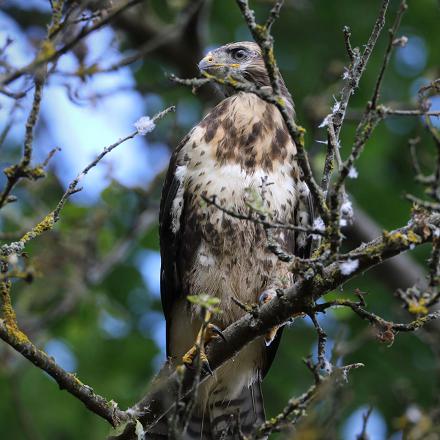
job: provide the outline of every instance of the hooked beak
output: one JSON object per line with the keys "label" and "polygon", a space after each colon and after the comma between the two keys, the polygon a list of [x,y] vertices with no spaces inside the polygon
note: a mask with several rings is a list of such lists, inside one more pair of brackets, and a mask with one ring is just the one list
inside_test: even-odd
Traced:
{"label": "hooked beak", "polygon": [[241,65],[237,63],[235,64],[227,64],[217,61],[214,57],[210,51],[199,63],[198,67],[201,72],[212,73],[218,69],[222,69],[226,72],[232,69],[239,69]]}
{"label": "hooked beak", "polygon": [[214,63],[213,55],[209,54],[206,56],[199,62],[198,67],[200,71],[207,71],[210,69],[223,66],[222,64]]}

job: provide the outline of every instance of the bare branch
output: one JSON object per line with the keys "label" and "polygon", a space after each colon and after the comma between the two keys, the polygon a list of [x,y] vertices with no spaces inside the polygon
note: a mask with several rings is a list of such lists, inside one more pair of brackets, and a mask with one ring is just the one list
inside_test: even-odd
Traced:
{"label": "bare branch", "polygon": [[58,384],[60,389],[64,389],[83,402],[86,407],[93,412],[108,421],[112,426],[116,426],[128,418],[127,414],[119,409],[116,403],[112,401],[108,401],[103,397],[95,393],[92,388],[82,383],[75,375],[64,370],[50,357],[47,354],[35,347],[25,334],[18,329],[8,325],[5,320],[0,319],[0,338],[35,365],[50,375]]}
{"label": "bare branch", "polygon": [[[322,275],[315,276],[310,279],[302,279],[259,308],[257,316],[248,314],[230,326],[223,332],[227,342],[214,340],[207,348],[207,354],[210,366],[213,371],[233,356],[252,340],[262,335],[275,326],[283,324],[293,316],[302,313],[307,313],[312,302],[328,292],[337,288],[350,279],[376,265],[414,246],[432,241],[433,235],[432,230],[440,226],[440,214],[419,217],[418,221],[384,235],[345,254],[341,260],[330,264],[323,269]],[[188,387],[194,382],[192,378],[193,372],[185,368],[185,377],[182,383],[176,371],[161,381],[156,382],[156,386],[137,404],[131,409],[147,431],[162,417],[171,409],[173,404],[163,407],[163,395],[175,396],[179,385],[183,383],[183,395],[190,391]],[[438,318],[440,314],[435,313],[409,324],[396,324],[396,331],[407,331],[416,329],[430,320]],[[132,438],[134,431],[134,424],[129,422],[123,433],[118,436],[112,438],[120,440]],[[357,264],[353,271],[347,272],[341,270],[341,261],[356,260]]]}
{"label": "bare branch", "polygon": [[[84,168],[70,184],[58,203],[54,210],[50,213],[31,230],[24,235],[19,241],[5,245],[0,248],[0,253],[4,255],[9,255],[12,253],[21,253],[26,243],[47,231],[52,229],[54,225],[59,219],[60,213],[69,197],[82,189],[77,187],[79,183],[86,174],[94,167],[109,153],[118,146],[139,134],[139,130],[136,130],[125,137],[120,139],[116,142],[104,148],[102,152],[89,164]],[[171,106],[153,117],[152,120],[153,123],[163,117],[170,112],[175,110],[175,106]]]}
{"label": "bare branch", "polygon": [[390,1],[391,0],[383,0],[379,12],[379,13],[370,36],[363,52],[362,55],[356,54],[355,58],[347,74],[346,83],[341,92],[340,104],[333,116],[332,121],[334,125],[336,139],[338,139],[349,101],[351,96],[357,88],[367,65],[370,56],[374,48],[385,23],[385,17]]}
{"label": "bare branch", "polygon": [[[0,338],[28,359],[35,365],[50,374],[57,382],[61,389],[65,389],[84,403],[89,409],[107,420],[115,427],[129,416],[117,408],[117,403],[109,401],[94,393],[93,389],[79,381],[76,376],[63,370],[55,361],[42,351],[37,349],[23,332],[19,328],[10,297],[10,290],[11,286],[10,279],[20,274],[12,269],[9,273],[7,259],[2,259],[2,271],[0,279],[0,310],[3,317],[0,321]],[[21,254],[26,243],[46,231],[52,229],[54,225],[59,219],[59,215],[68,198],[79,190],[77,186],[81,179],[109,153],[119,145],[125,141],[143,133],[137,123],[137,128],[133,133],[105,148],[97,158],[84,168],[82,172],[72,181],[55,209],[30,231],[25,234],[19,241],[1,247],[1,252],[4,257],[14,253]],[[150,127],[154,129],[154,123],[176,108],[170,107],[156,115],[149,121]],[[30,160],[31,149],[25,157]],[[54,149],[49,155],[48,159],[55,153]]]}
{"label": "bare branch", "polygon": [[[264,62],[270,81],[272,89],[272,99],[267,101],[272,103],[277,107],[281,114],[288,129],[289,133],[297,148],[297,160],[304,174],[304,179],[316,201],[319,212],[325,219],[328,215],[328,211],[325,202],[325,198],[319,186],[314,178],[307,152],[304,146],[304,134],[305,130],[301,127],[296,125],[290,112],[287,107],[281,92],[280,86],[279,71],[274,54],[273,42],[273,38],[268,27],[259,25],[255,21],[255,12],[249,8],[248,0],[236,0],[244,18],[254,39],[261,49]],[[271,12],[268,21],[271,27],[276,16],[278,15],[282,2],[277,2]]]}
{"label": "bare branch", "polygon": [[389,39],[384,58],[376,83],[371,101],[370,107],[374,110],[377,106],[377,103],[380,95],[380,91],[385,72],[390,60],[393,47],[395,46],[395,36],[400,26],[401,20],[404,13],[408,8],[406,0],[402,0],[399,7],[394,23],[392,27],[389,31]]}
{"label": "bare branch", "polygon": [[373,410],[373,408],[374,407],[370,406],[367,411],[363,416],[363,419],[362,430],[360,434],[356,436],[356,440],[369,440],[369,437],[367,433],[367,427],[369,419]]}
{"label": "bare branch", "polygon": [[345,45],[347,53],[349,57],[350,62],[353,63],[355,60],[355,53],[353,50],[350,39],[351,37],[351,31],[349,27],[348,26],[344,26],[343,31]]}
{"label": "bare branch", "polygon": [[[321,230],[311,227],[288,224],[279,222],[275,218],[273,221],[267,220],[265,216],[261,214],[255,213],[255,211],[250,210],[250,213],[246,215],[238,212],[234,210],[224,207],[218,203],[214,197],[210,198],[203,196],[202,195],[202,199],[208,204],[213,206],[232,217],[236,218],[240,220],[250,221],[255,223],[260,224],[266,228],[271,229],[285,229],[297,231],[302,232],[306,232],[310,234],[323,235],[326,233]],[[257,215],[252,215],[253,212]]]}
{"label": "bare branch", "polygon": [[90,34],[106,25],[125,10],[139,3],[142,0],[130,0],[125,3],[116,7],[109,13],[89,27],[85,26],[72,38],[60,48],[56,50],[48,50],[47,53],[41,53],[29,64],[7,75],[0,79],[0,85],[5,86],[20,77],[26,74],[31,73],[37,68],[42,65],[56,60],[75,46],[80,41]]}

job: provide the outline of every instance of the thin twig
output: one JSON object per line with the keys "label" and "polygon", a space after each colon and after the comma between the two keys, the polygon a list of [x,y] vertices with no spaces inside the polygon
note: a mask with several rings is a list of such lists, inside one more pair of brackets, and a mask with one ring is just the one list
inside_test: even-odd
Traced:
{"label": "thin twig", "polygon": [[282,223],[275,220],[273,221],[266,220],[266,217],[260,215],[258,216],[250,214],[245,215],[238,212],[234,210],[224,207],[217,202],[215,197],[209,198],[205,196],[201,196],[204,201],[208,204],[213,206],[232,217],[241,220],[249,221],[254,223],[259,224],[269,229],[284,229],[307,233],[312,234],[320,235],[324,236],[326,234],[322,230],[311,227]]}
{"label": "thin twig", "polygon": [[353,310],[358,316],[376,326],[380,331],[407,332],[415,331],[427,323],[440,318],[440,311],[433,312],[408,323],[396,323],[388,321],[373,313],[368,311],[361,306],[360,303],[345,299],[338,299],[338,300],[326,302],[317,305],[314,310],[317,312],[323,311],[333,307],[347,307]]}
{"label": "thin twig", "polygon": [[[280,88],[280,78],[279,71],[274,54],[273,38],[268,27],[259,25],[256,23],[254,11],[249,8],[248,0],[236,0],[251,33],[254,39],[261,49],[263,58],[272,89],[272,98],[271,102],[277,107],[281,114],[291,137],[295,144],[297,149],[297,155],[296,159],[304,175],[304,179],[310,190],[317,205],[318,210],[323,218],[327,218],[328,212],[323,193],[314,178],[307,152],[304,146],[304,129],[296,124],[293,119],[291,111],[289,111]],[[268,21],[271,27],[275,18],[279,13],[279,9],[282,3],[278,1],[272,9]]]}
{"label": "thin twig", "polygon": [[374,48],[385,23],[385,17],[390,1],[391,0],[382,0],[382,3],[372,31],[362,55],[357,54],[347,75],[346,82],[341,92],[340,103],[332,119],[334,126],[336,138],[339,140],[340,131],[343,123],[350,98],[358,86],[361,78],[365,70],[371,54]]}
{"label": "thin twig", "polygon": [[[28,242],[45,232],[52,229],[54,225],[59,219],[60,213],[69,197],[82,189],[77,187],[79,183],[86,174],[94,167],[109,153],[114,149],[123,143],[139,134],[138,130],[136,130],[125,137],[120,139],[116,142],[104,148],[102,152],[90,163],[85,167],[69,185],[54,210],[50,213],[41,221],[23,236],[19,241],[4,245],[0,247],[0,253],[4,255],[9,255],[12,253],[21,253]],[[155,115],[151,120],[154,122],[162,118],[170,112],[175,110],[175,106],[172,106]]]}
{"label": "thin twig", "polygon": [[120,410],[114,401],[109,401],[94,392],[92,388],[82,383],[75,375],[64,370],[49,356],[44,352],[40,350],[28,339],[26,335],[19,330],[9,327],[4,319],[0,319],[0,338],[35,365],[50,375],[57,383],[61,389],[64,389],[83,402],[86,407],[93,412],[106,420],[114,427],[118,425],[123,421],[128,419],[128,415],[123,411]]}
{"label": "thin twig", "polygon": [[388,66],[391,56],[392,50],[395,44],[395,36],[400,26],[401,20],[403,15],[408,8],[406,0],[402,0],[399,7],[394,23],[392,27],[389,31],[389,38],[388,43],[382,65],[376,82],[371,101],[370,105],[371,109],[376,109],[377,105],[380,94],[381,87],[385,72]]}
{"label": "thin twig", "polygon": [[351,31],[349,27],[344,25],[343,29],[344,41],[347,53],[352,64],[355,60],[355,54],[352,47],[350,39],[351,37]]}
{"label": "thin twig", "polygon": [[101,20],[97,21],[90,27],[85,26],[72,38],[60,48],[54,51],[48,51],[48,53],[41,56],[37,56],[32,62],[21,68],[16,70],[0,79],[0,85],[6,85],[24,75],[32,72],[41,65],[54,61],[74,47],[78,42],[82,40],[87,36],[106,25],[124,11],[143,0],[130,0],[125,3],[114,8],[111,12],[104,16]]}
{"label": "thin twig", "polygon": [[366,412],[363,416],[362,430],[360,434],[356,436],[356,440],[369,440],[369,437],[367,433],[367,427],[370,416],[373,410],[373,406],[370,405],[370,406]]}
{"label": "thin twig", "polygon": [[[207,355],[210,366],[213,371],[233,356],[252,340],[265,334],[270,329],[278,325],[282,325],[294,315],[310,311],[310,301],[316,300],[324,294],[337,288],[357,275],[385,260],[401,253],[413,246],[417,246],[433,240],[433,233],[426,229],[427,225],[440,226],[440,215],[433,214],[387,234],[359,247],[344,255],[343,261],[356,260],[357,264],[351,272],[341,271],[341,262],[334,262],[323,268],[322,275],[308,279],[301,279],[269,302],[259,307],[257,320],[251,315],[246,315],[231,325],[223,331],[227,344],[222,340],[212,341],[207,348]],[[170,407],[164,408],[160,406],[161,396],[165,389],[169,395],[175,395],[176,388],[180,382],[175,371],[130,410],[138,415],[138,419],[147,430],[169,411]],[[440,312],[415,321],[410,325],[395,325],[396,331],[408,331],[416,329],[430,320],[439,318]],[[129,422],[123,433],[110,438],[121,440],[133,438],[135,424]],[[188,377],[188,383],[191,383],[191,371],[186,368],[185,373]],[[183,390],[184,396],[190,390]],[[205,376],[200,379],[203,382]]]}

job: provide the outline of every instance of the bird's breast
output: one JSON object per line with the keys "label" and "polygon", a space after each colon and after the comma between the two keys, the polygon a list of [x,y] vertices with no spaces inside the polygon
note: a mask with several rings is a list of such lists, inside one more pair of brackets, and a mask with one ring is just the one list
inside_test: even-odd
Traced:
{"label": "bird's breast", "polygon": [[[176,175],[180,184],[175,202],[176,220],[183,205],[188,215],[183,241],[194,243],[193,237],[197,237],[198,248],[188,271],[187,291],[191,294],[207,293],[221,299],[224,312],[221,318],[225,324],[235,321],[244,312],[231,302],[231,297],[235,296],[245,302],[255,303],[269,280],[276,275],[278,261],[276,256],[268,250],[266,232],[261,224],[245,218],[259,219],[263,217],[267,220],[282,223],[293,223],[299,175],[295,160],[296,150],[285,128],[280,114],[274,106],[266,104],[253,94],[241,94],[224,101],[212,111],[192,132],[187,143],[179,154]],[[273,233],[283,242],[282,231],[277,230]]]}
{"label": "bird's breast", "polygon": [[206,293],[220,298],[224,312],[220,318],[226,325],[239,318],[243,312],[231,302],[232,295],[247,303],[255,302],[276,269],[277,257],[267,250],[267,236],[261,223],[243,219],[243,217],[258,218],[262,216],[273,221],[289,223],[293,221],[296,196],[296,186],[291,166],[287,161],[272,171],[256,168],[251,171],[245,168],[239,163],[221,163],[209,154],[210,146],[199,143],[198,148],[207,152],[196,160],[187,160],[185,166],[186,180],[185,191],[189,210],[194,219],[191,227],[200,231],[201,238],[199,247],[192,265],[190,288],[191,294]]}

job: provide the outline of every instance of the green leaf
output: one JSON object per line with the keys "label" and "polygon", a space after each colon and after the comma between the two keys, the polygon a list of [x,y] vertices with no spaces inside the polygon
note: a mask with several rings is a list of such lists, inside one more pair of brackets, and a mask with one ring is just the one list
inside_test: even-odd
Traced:
{"label": "green leaf", "polygon": [[192,303],[200,306],[203,307],[209,311],[213,313],[222,313],[222,310],[217,307],[216,306],[220,303],[220,299],[216,297],[211,296],[207,294],[203,294],[199,295],[191,295],[187,296],[188,301]]}

